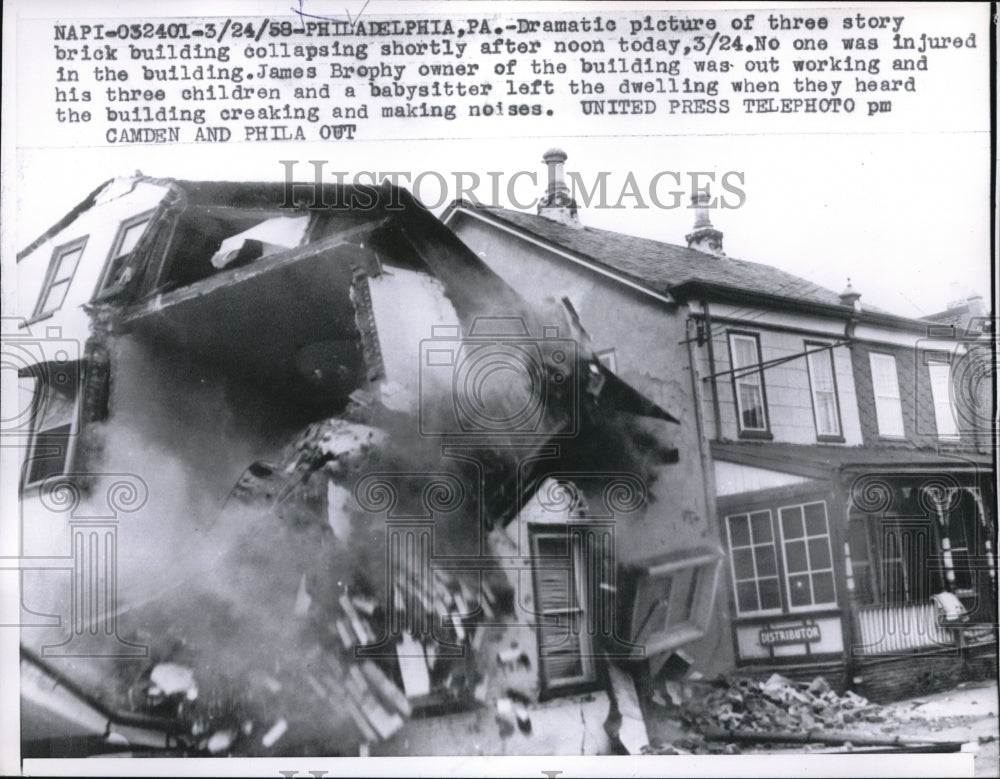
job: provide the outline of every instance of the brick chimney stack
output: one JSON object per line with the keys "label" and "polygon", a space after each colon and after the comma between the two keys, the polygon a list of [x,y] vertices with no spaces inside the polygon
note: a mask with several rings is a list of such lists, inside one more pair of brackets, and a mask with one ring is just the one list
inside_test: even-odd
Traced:
{"label": "brick chimney stack", "polygon": [[546,191],[538,204],[538,214],[573,227],[581,227],[578,217],[577,205],[571,196],[570,191],[564,180],[564,164],[568,156],[562,149],[552,148],[545,152],[542,159],[548,169],[548,182]]}
{"label": "brick chimney stack", "polygon": [[693,231],[686,235],[687,247],[718,257],[724,257],[723,244],[723,233],[712,226],[709,215],[709,205],[711,201],[709,190],[707,185],[704,189],[696,190],[692,196],[692,206],[695,210],[695,222]]}

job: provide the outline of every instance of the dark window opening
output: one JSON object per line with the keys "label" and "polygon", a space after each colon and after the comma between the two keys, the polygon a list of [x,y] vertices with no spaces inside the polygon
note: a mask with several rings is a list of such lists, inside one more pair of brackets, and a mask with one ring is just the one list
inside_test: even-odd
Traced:
{"label": "dark window opening", "polygon": [[74,364],[70,366],[60,366],[28,380],[34,382],[34,392],[31,404],[31,439],[29,444],[25,486],[35,485],[48,477],[67,472],[70,463],[76,425],[78,389],[78,365]]}
{"label": "dark window opening", "polygon": [[130,261],[132,254],[149,225],[152,215],[150,211],[122,222],[114,241],[95,297],[101,299],[121,291],[132,280],[136,269]]}

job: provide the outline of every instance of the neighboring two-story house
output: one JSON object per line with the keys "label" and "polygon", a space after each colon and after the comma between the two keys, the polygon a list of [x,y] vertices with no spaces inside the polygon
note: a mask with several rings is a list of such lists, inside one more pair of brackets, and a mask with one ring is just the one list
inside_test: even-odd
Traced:
{"label": "neighboring two-story house", "polygon": [[710,648],[745,671],[811,678],[823,672],[836,687],[851,686],[882,699],[984,673],[995,655],[995,472],[990,457],[993,428],[989,336],[949,329],[867,308],[849,286],[841,295],[778,269],[724,256],[721,233],[710,224],[707,192],[696,193],[694,228],[682,246],[584,227],[562,175],[564,152],[548,151],[549,185],[536,215],[456,201],[442,218],[470,248],[524,296],[565,295],[570,299],[607,364],[684,421],[681,449],[701,470],[684,469],[685,482],[656,485],[664,516],[691,511],[705,538],[723,545],[728,561],[728,613],[723,614],[730,649]]}

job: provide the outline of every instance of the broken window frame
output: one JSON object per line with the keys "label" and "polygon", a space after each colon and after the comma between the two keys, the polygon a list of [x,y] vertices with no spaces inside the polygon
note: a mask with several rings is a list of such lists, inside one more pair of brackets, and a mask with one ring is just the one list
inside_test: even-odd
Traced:
{"label": "broken window frame", "polygon": [[[646,564],[633,564],[628,567],[628,575],[637,580],[632,588],[619,588],[630,592],[632,601],[629,607],[631,611],[626,639],[644,648],[646,656],[662,653],[699,639],[705,635],[709,627],[722,559],[718,552],[707,548],[697,548],[685,552],[672,554],[669,558]],[[649,601],[650,590],[661,589],[662,595],[645,608]]]}
{"label": "broken window frame", "polygon": [[[532,579],[535,609],[537,616],[536,630],[538,643],[539,681],[543,694],[550,696],[574,692],[591,687],[596,684],[598,678],[593,637],[587,633],[589,603],[587,597],[587,583],[583,581],[583,553],[579,531],[571,525],[528,524],[529,545],[532,561]],[[547,629],[562,630],[560,615],[567,615],[571,612],[578,615],[575,631],[573,621],[566,625],[568,636],[575,637],[579,644],[580,673],[572,676],[553,677],[551,666],[544,653],[544,636]],[[542,602],[540,572],[547,569],[567,570],[567,579],[573,599],[566,608],[546,610]],[[567,558],[548,554],[542,555],[539,549],[539,540],[559,540],[567,545],[569,568],[556,562]],[[545,618],[555,616],[558,620],[554,625]],[[539,563],[547,559],[553,562],[548,566]]]}
{"label": "broken window frame", "polygon": [[[32,322],[50,316],[60,309],[64,303],[85,249],[89,236],[83,236],[56,248],[53,252],[31,320]],[[74,253],[78,254],[71,271],[68,275],[57,277],[57,273],[61,270],[63,261],[67,256]],[[57,305],[50,307],[45,306],[53,289],[59,285],[63,285],[62,295]]]}
{"label": "broken window frame", "polygon": [[[73,396],[68,398],[57,424],[49,424],[46,418],[52,403],[59,403],[54,394],[60,392],[49,378],[51,372],[40,366],[27,376],[35,381],[30,408],[31,432],[26,448],[22,485],[25,490],[36,488],[48,478],[65,474],[71,471],[75,450],[75,444],[79,430],[79,414],[83,383],[82,364],[74,361],[64,368],[72,372],[69,381]],[[47,469],[38,475],[37,467],[61,455],[57,470]],[[53,446],[59,447],[61,451],[57,451],[54,456],[39,456],[39,450]],[[56,432],[65,428],[65,432]]]}
{"label": "broken window frame", "polygon": [[[832,349],[828,348],[824,351],[809,351],[813,349],[832,346],[828,343],[805,340],[804,344],[813,410],[817,441],[826,442],[844,442],[838,387]],[[818,399],[821,394],[832,401],[832,411],[836,429],[830,430],[821,429],[821,404]],[[818,379],[823,378],[820,374],[820,365],[829,370],[830,389],[822,389],[818,387]]]}
{"label": "broken window frame", "polygon": [[[114,284],[116,274],[126,266],[132,253],[145,235],[153,219],[156,209],[152,209],[128,218],[120,222],[110,251],[93,297],[94,301],[104,299],[120,292],[127,286],[129,279]],[[132,245],[127,251],[122,251],[126,239],[132,230],[138,226],[145,225]]]}
{"label": "broken window frame", "polygon": [[[770,421],[767,405],[767,397],[763,369],[751,370],[762,363],[760,337],[759,333],[735,330],[727,330],[730,364],[732,368],[732,386],[739,434],[740,438],[771,438]],[[759,426],[749,426],[743,416],[754,409],[744,408],[742,389],[747,388],[755,392],[761,418]],[[736,344],[739,340],[753,345],[754,353],[752,359],[745,364],[737,361],[737,349]]]}

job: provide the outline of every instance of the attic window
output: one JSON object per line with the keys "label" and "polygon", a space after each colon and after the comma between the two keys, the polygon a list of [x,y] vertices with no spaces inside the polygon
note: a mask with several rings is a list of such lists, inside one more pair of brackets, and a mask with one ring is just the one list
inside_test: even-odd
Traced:
{"label": "attic window", "polygon": [[33,319],[39,318],[54,312],[62,306],[78,265],[88,238],[84,237],[73,242],[57,248],[54,253],[33,315]]}
{"label": "attic window", "polygon": [[96,295],[97,299],[119,292],[131,279],[133,271],[127,261],[144,233],[151,219],[152,211],[128,219],[122,222],[116,236]]}

